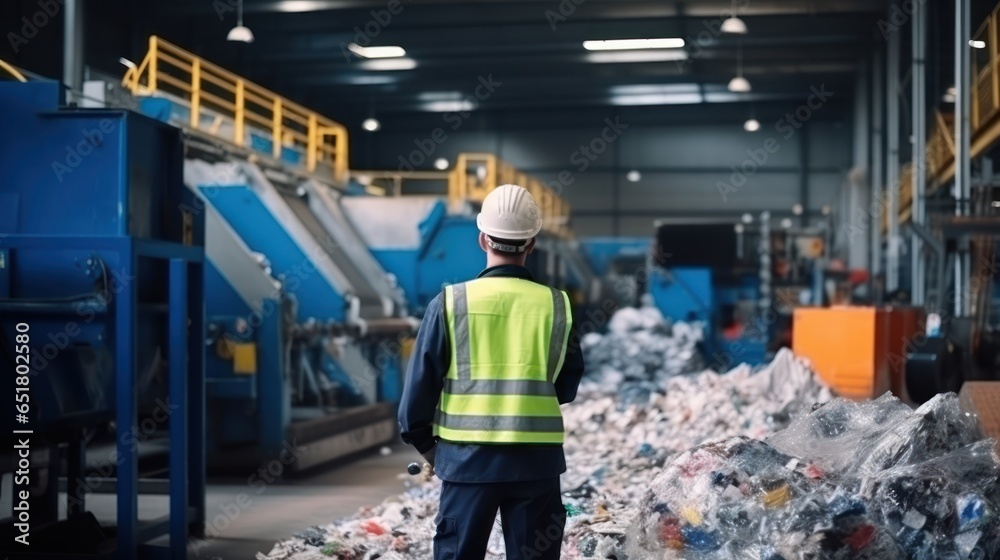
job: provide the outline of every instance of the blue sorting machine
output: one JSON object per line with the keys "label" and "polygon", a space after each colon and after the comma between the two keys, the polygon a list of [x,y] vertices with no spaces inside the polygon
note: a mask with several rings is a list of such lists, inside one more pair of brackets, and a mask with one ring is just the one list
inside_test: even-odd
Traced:
{"label": "blue sorting machine", "polygon": [[591,237],[580,239],[581,252],[593,271],[604,279],[604,283],[611,290],[605,290],[618,305],[640,305],[643,295],[648,294],[653,303],[665,317],[675,320],[702,322],[709,330],[703,350],[709,363],[725,369],[742,362],[757,365],[765,362],[766,334],[749,337],[746,332],[737,332],[731,328],[740,310],[754,306],[759,294],[759,281],[754,273],[735,273],[736,259],[724,271],[715,263],[687,262],[695,259],[679,258],[677,265],[672,262],[673,255],[667,255],[660,266],[653,257],[657,244],[649,237]]}
{"label": "blue sorting machine", "polygon": [[185,167],[185,181],[197,198],[196,211],[204,212],[206,232],[206,395],[210,404],[207,420],[209,467],[225,469],[280,459],[287,471],[301,470],[392,440],[396,433],[395,410],[401,391],[403,339],[413,332],[418,322],[410,317],[402,290],[369,252],[342,212],[341,195],[325,184],[231,156],[189,138],[189,158]]}
{"label": "blue sorting machine", "polygon": [[[199,534],[205,519],[203,253],[200,216],[184,211],[195,199],[183,184],[183,142],[180,130],[135,113],[111,109],[66,108],[60,83],[48,81],[0,82],[0,119],[8,133],[0,139],[0,358],[4,387],[6,432],[29,430],[15,435],[30,441],[30,479],[23,485],[15,478],[14,494],[30,491],[30,555],[19,549],[17,558],[43,558],[64,555],[131,560],[150,557],[184,558],[186,538]],[[170,479],[160,492],[170,495],[167,517],[139,520],[140,464],[159,447]],[[116,520],[99,520],[87,509],[90,491],[116,492]],[[11,444],[0,449],[0,472],[14,472],[24,455],[14,456]],[[23,533],[6,511],[0,513],[4,546]],[[13,410],[15,385],[29,388],[19,410]],[[66,515],[60,517],[59,485],[66,485]],[[167,534],[173,546],[151,546],[150,541]]]}
{"label": "blue sorting machine", "polygon": [[[392,280],[405,294],[415,314],[421,315],[428,304],[447,285],[475,278],[486,266],[486,256],[478,244],[479,231],[475,221],[476,211],[468,205],[451,210],[444,198],[435,196],[371,197],[366,195],[342,198],[342,207],[364,243],[381,266],[391,274]],[[536,249],[528,258],[527,266],[539,282],[580,292],[579,301],[592,297],[593,274],[569,240],[556,238],[543,232],[536,243]]]}

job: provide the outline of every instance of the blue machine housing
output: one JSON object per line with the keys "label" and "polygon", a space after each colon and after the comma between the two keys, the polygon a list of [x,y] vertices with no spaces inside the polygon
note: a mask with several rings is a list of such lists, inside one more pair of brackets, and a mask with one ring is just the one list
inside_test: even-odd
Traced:
{"label": "blue machine housing", "polygon": [[[44,494],[35,496],[32,511],[33,545],[46,529],[85,517],[86,435],[116,422],[117,558],[138,559],[141,543],[168,532],[173,540],[181,542],[204,521],[203,368],[201,282],[203,254],[197,219],[181,209],[193,199],[182,182],[183,144],[178,130],[128,111],[64,109],[60,83],[39,81],[22,84],[0,82],[0,119],[10,130],[31,131],[0,139],[0,166],[6,174],[0,185],[0,341],[9,350],[18,324],[30,325],[30,420],[19,428],[32,430],[33,449],[52,449],[48,464],[35,463],[36,472],[48,472],[49,484]],[[143,530],[138,520],[138,452],[142,440],[170,435],[170,517],[161,524]],[[58,478],[61,466],[60,444],[66,444],[68,520],[58,521]],[[184,547],[176,547],[171,557],[184,558]],[[13,376],[4,376],[4,383],[13,383]],[[33,550],[43,551],[46,539]]]}
{"label": "blue machine housing", "polygon": [[[486,256],[478,243],[479,230],[474,215],[466,213],[457,214],[449,212],[445,200],[432,197],[409,197],[381,198],[360,196],[345,199],[345,210],[371,252],[383,268],[394,275],[416,314],[421,315],[432,299],[441,293],[445,286],[474,279],[486,267]],[[558,287],[565,287],[567,275],[559,273],[559,244],[544,234],[538,238],[535,249],[525,263],[537,281]],[[383,231],[392,228],[397,233],[389,240],[382,235]]]}
{"label": "blue machine housing", "polygon": [[[278,185],[259,166],[234,158],[226,161],[188,160],[185,174],[188,187],[198,194],[198,206],[205,211],[208,232],[206,277],[209,353],[206,371],[209,402],[208,433],[209,465],[221,469],[238,468],[282,458],[286,470],[304,469],[388,440],[395,435],[394,407],[401,391],[401,346],[394,337],[411,329],[414,323],[398,316],[404,309],[388,300],[388,288],[373,287],[385,274],[363,247],[348,249],[350,232],[326,186]],[[254,364],[238,366],[235,352],[252,353]],[[296,457],[287,458],[290,443],[296,450]]]}
{"label": "blue machine housing", "polygon": [[[621,296],[628,290],[617,289],[622,282],[613,280],[615,276],[627,276],[636,283],[636,289],[651,296],[653,302],[664,316],[674,320],[701,322],[710,329],[703,348],[709,363],[723,369],[742,362],[757,365],[765,361],[766,342],[761,334],[751,338],[744,335],[732,336],[724,331],[723,310],[737,306],[743,302],[757,300],[759,292],[759,278],[750,274],[724,279],[710,266],[654,266],[649,256],[653,240],[643,237],[627,237],[619,238],[597,237],[581,240],[580,245],[583,254],[596,274],[611,278],[611,284],[617,287],[614,295]],[[638,298],[620,298],[619,305],[638,305]]]}

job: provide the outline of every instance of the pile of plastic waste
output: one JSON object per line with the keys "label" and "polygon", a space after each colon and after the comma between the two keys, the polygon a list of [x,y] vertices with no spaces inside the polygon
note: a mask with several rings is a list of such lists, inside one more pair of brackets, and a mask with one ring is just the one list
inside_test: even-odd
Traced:
{"label": "pile of plastic waste", "polygon": [[1000,558],[1000,487],[996,482],[1000,470],[992,441],[982,438],[976,418],[960,410],[956,395],[942,393],[915,411],[888,394],[874,401],[855,403],[839,399],[820,407],[764,441],[735,437],[702,444],[676,457],[653,481],[642,499],[641,514],[629,532],[627,555],[631,558],[758,559],[764,560],[819,559],[881,559],[885,558],[977,560]]}
{"label": "pile of plastic waste", "polygon": [[[568,513],[562,558],[651,558],[647,555],[629,556],[626,550],[640,520],[647,491],[674,456],[706,441],[737,436],[762,438],[788,425],[791,418],[808,413],[814,404],[830,401],[832,394],[803,363],[786,350],[779,353],[771,364],[754,373],[746,364],[722,374],[701,369],[695,348],[702,335],[697,325],[667,324],[655,309],[622,309],[612,318],[607,335],[589,334],[582,343],[589,369],[575,402],[563,408],[568,472],[563,475],[564,502]],[[292,539],[277,544],[269,554],[257,554],[258,560],[369,559],[430,559],[439,488],[437,478],[417,484],[408,492],[325,527],[314,527]],[[488,546],[487,560],[506,558],[498,520]],[[643,368],[629,369],[638,360]]]}
{"label": "pile of plastic waste", "polygon": [[607,334],[589,333],[582,337],[581,346],[584,352],[589,380],[604,384],[603,390],[611,394],[617,388],[626,401],[635,393],[646,393],[662,389],[665,380],[676,375],[700,371],[704,366],[702,355],[698,350],[698,345],[704,338],[701,324],[679,322],[671,323],[654,307],[624,308],[615,313],[609,321]]}

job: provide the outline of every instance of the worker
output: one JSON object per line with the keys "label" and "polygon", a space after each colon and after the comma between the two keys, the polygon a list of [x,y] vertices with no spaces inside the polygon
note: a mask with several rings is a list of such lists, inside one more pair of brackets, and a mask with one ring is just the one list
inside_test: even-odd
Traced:
{"label": "worker", "polygon": [[502,185],[487,195],[477,218],[479,247],[486,253],[486,267],[476,279],[447,287],[427,306],[409,366],[398,412],[402,439],[415,447],[442,481],[440,504],[433,546],[435,560],[474,560],[484,558],[496,515],[499,509],[508,560],[555,560],[559,559],[566,514],[561,498],[559,476],[566,470],[560,405],[574,400],[584,367],[566,293],[535,282],[525,263],[535,247],[542,220],[532,194],[518,185]]}

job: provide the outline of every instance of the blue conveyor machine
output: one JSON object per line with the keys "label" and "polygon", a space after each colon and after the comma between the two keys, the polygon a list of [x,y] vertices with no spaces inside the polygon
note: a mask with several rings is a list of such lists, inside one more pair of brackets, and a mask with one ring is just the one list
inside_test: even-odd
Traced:
{"label": "blue conveyor machine", "polygon": [[198,196],[197,207],[205,212],[206,226],[207,385],[209,466],[223,468],[280,460],[288,470],[305,469],[390,440],[395,436],[395,408],[401,389],[403,339],[416,328],[400,289],[370,253],[342,212],[341,195],[329,186],[277,169],[226,156],[190,140],[184,180]]}
{"label": "blue conveyor machine", "polygon": [[[475,278],[485,267],[486,257],[479,245],[475,209],[466,204],[459,208],[449,208],[445,198],[433,196],[372,197],[355,196],[342,198],[342,208],[364,243],[405,294],[415,313],[420,316],[428,304],[447,285]],[[535,251],[529,256],[527,265],[537,280],[546,284],[579,292],[578,302],[591,297],[593,276],[570,240],[552,237],[543,232],[538,238]]]}
{"label": "blue conveyor machine", "polygon": [[[737,322],[751,316],[759,298],[760,286],[755,273],[738,272],[736,255],[722,262],[707,260],[697,253],[725,256],[726,251],[718,248],[728,241],[723,239],[711,247],[687,250],[697,242],[673,243],[669,241],[667,254],[657,254],[657,243],[646,237],[591,237],[580,240],[581,252],[596,274],[604,278],[607,297],[618,305],[640,305],[645,293],[664,316],[673,320],[703,323],[709,332],[703,350],[709,363],[723,370],[741,362],[756,365],[765,362],[765,341],[761,335],[750,337],[742,330],[734,327]],[[696,229],[688,223],[675,226],[661,225],[660,232],[668,231],[668,239],[698,238]],[[715,228],[724,235],[733,229],[728,225],[724,228]]]}
{"label": "blue conveyor machine", "polygon": [[[195,197],[183,186],[183,143],[180,130],[126,110],[66,108],[59,83],[38,81],[28,83],[0,82],[0,121],[7,133],[0,138],[0,359],[5,400],[5,434],[26,429],[16,436],[30,440],[30,477],[26,485],[15,479],[14,494],[30,491],[30,552],[131,560],[150,556],[184,558],[185,547],[152,546],[148,542],[167,533],[176,544],[199,532],[205,516],[202,283],[203,254],[200,217],[186,211]],[[159,446],[169,478],[169,516],[158,520],[139,520],[140,459]],[[116,520],[97,520],[87,509],[88,493],[104,485],[117,493]],[[25,457],[6,444],[0,452],[0,472],[13,472]],[[0,521],[5,545],[23,532],[5,510]],[[15,372],[25,374],[16,385],[29,388],[18,401],[24,407],[14,414]],[[60,516],[59,490],[62,472],[67,493],[65,515]]]}

